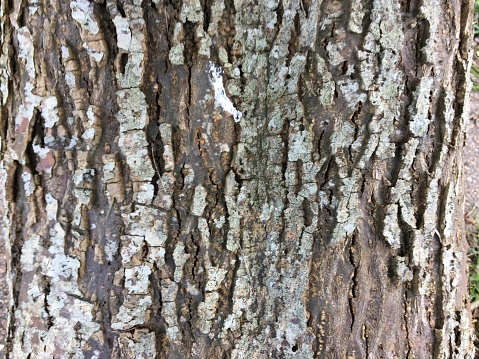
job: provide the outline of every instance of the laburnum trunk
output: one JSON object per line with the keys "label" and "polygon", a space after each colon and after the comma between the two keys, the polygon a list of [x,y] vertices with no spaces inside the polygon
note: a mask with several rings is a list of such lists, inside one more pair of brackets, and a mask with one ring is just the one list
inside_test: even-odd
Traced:
{"label": "laburnum trunk", "polygon": [[5,351],[7,358],[349,358],[473,358],[474,352],[468,294],[463,216],[462,155],[468,112],[472,0],[14,0],[1,2],[0,99],[0,236],[6,242],[10,296],[8,340]]}

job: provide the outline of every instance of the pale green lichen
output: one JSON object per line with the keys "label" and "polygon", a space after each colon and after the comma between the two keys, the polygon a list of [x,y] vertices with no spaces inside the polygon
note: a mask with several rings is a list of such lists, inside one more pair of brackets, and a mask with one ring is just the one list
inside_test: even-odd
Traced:
{"label": "pale green lichen", "polygon": [[147,123],[147,114],[145,96],[138,88],[131,88],[117,91],[117,99],[121,106],[120,110],[117,114],[116,117],[120,125],[120,131],[124,132],[135,129],[140,130],[144,129]]}
{"label": "pale green lichen", "polygon": [[349,108],[356,108],[359,102],[365,103],[367,99],[367,94],[361,91],[360,90],[359,82],[356,80],[347,79],[349,80],[344,80],[338,81],[338,85],[342,95],[345,97]]}
{"label": "pale green lichen", "polygon": [[[145,25],[141,1],[135,0],[133,5],[124,5],[127,17],[123,19],[116,16],[114,20],[121,51],[128,59],[123,73],[117,71],[117,82],[120,88],[117,92],[117,101],[120,107],[116,117],[120,125],[120,133],[117,144],[126,160],[131,184],[134,207],[126,206],[121,208],[122,217],[125,227],[124,234],[121,238],[121,247],[120,251],[124,267],[115,274],[115,285],[124,285],[124,300],[118,312],[112,319],[112,329],[127,329],[147,322],[150,314],[149,309],[152,303],[149,286],[153,263],[161,269],[165,264],[165,243],[168,235],[167,222],[167,213],[150,206],[154,204],[164,208],[171,208],[171,196],[168,191],[174,182],[170,172],[163,173],[162,191],[155,197],[155,187],[152,180],[157,170],[152,162],[145,131],[149,121],[147,113],[145,96],[139,88],[144,75],[143,64],[145,57]],[[135,357],[153,358],[156,335],[146,330],[140,331],[136,330],[132,338],[123,336],[118,345],[132,352]],[[122,197],[121,176],[117,155],[104,155],[103,159],[104,165],[104,176],[108,191],[111,195],[109,199],[111,204],[113,199]],[[165,150],[166,171],[170,171],[174,168],[171,145],[171,125],[163,125],[159,128]],[[141,250],[146,247],[146,256]]]}
{"label": "pale green lichen", "polygon": [[[93,304],[81,299],[82,295],[77,283],[78,279],[78,271],[80,264],[78,260],[65,254],[65,232],[59,223],[55,223],[50,232],[50,244],[47,254],[38,237],[32,237],[29,241],[31,248],[26,247],[21,260],[24,265],[24,274],[37,272],[28,285],[28,297],[18,305],[15,311],[17,325],[14,332],[25,339],[13,341],[13,348],[12,352],[14,357],[25,357],[29,355],[50,357],[54,355],[69,356],[74,354],[78,358],[85,358],[81,350],[84,342],[100,329],[100,325],[95,322],[92,315]],[[55,318],[47,331],[37,320],[38,316],[45,319],[47,314],[45,311],[48,307],[48,316]],[[50,286],[49,294],[41,300],[45,295],[42,288],[46,279],[48,279]],[[58,339],[66,336],[77,340],[64,341]],[[80,321],[82,330],[77,330],[76,325]],[[31,260],[30,255],[35,255],[35,260]],[[36,343],[32,341],[36,338]]]}
{"label": "pale green lichen", "polygon": [[174,46],[170,49],[169,54],[169,61],[174,65],[183,65],[184,63],[184,45],[185,44],[181,43],[179,44]]}
{"label": "pale green lichen", "polygon": [[351,4],[351,9],[349,13],[350,15],[349,14],[348,30],[352,32],[360,34],[363,30],[362,23],[365,16],[365,14],[363,10],[363,6],[361,0],[354,0]]}
{"label": "pale green lichen", "polygon": [[42,247],[40,243],[41,239],[39,235],[33,235],[27,239],[24,244],[22,250],[21,259],[20,259],[22,266],[24,270],[29,272],[35,270],[36,264],[36,259],[38,255],[42,250]]}
{"label": "pale green lichen", "polygon": [[215,317],[217,307],[217,303],[220,297],[219,292],[213,291],[215,292],[209,292],[205,293],[205,300],[198,305],[198,314],[200,317],[200,331],[205,334],[210,333],[211,326],[211,322]]}
{"label": "pale green lichen", "polygon": [[116,175],[115,177],[116,162],[117,161],[105,162],[104,160],[103,173],[103,178],[105,182],[114,182]]}
{"label": "pale green lichen", "polygon": [[134,192],[133,198],[135,202],[145,205],[151,205],[152,201],[153,201],[155,189],[153,184],[150,182],[136,182],[133,184]]}
{"label": "pale green lichen", "polygon": [[320,101],[323,106],[329,106],[334,103],[335,87],[335,83],[330,72],[329,72],[324,59],[319,56],[317,53],[315,57],[317,62],[317,74],[321,74],[322,80],[322,85],[320,91]]}
{"label": "pale green lichen", "polygon": [[143,236],[124,235],[120,237],[121,241],[121,252],[120,252],[122,259],[122,264],[126,264],[131,262],[133,256],[139,252],[145,240]]}
{"label": "pale green lichen", "polygon": [[156,172],[149,159],[149,153],[147,147],[147,143],[145,139],[145,133],[142,131],[130,131],[126,133],[122,133],[119,140],[119,144],[125,153],[126,161],[130,170],[130,177],[134,182],[141,181],[150,181]]}
{"label": "pale green lichen", "polygon": [[225,48],[221,46],[218,51],[218,56],[220,61],[223,65],[227,63],[229,63],[228,58],[228,54]]}
{"label": "pale green lichen", "polygon": [[[345,59],[342,54],[346,45],[344,42],[336,42],[338,43],[329,42],[326,47],[326,50],[328,55],[329,63],[333,66],[338,66],[343,63]],[[338,36],[344,37],[344,33],[340,33],[335,35]]]}
{"label": "pale green lichen", "polygon": [[141,52],[130,52],[128,55],[128,61],[125,66],[124,73],[123,75],[121,72],[117,73],[117,81],[121,88],[125,89],[137,87],[141,84],[142,78],[142,71],[140,70],[144,59],[144,54]]}
{"label": "pale green lichen", "polygon": [[229,216],[229,229],[227,235],[227,242],[226,246],[228,250],[233,251],[239,248],[238,244],[241,230],[240,227],[240,221],[241,217],[238,211],[237,203],[238,189],[238,185],[235,179],[235,175],[232,171],[226,176],[225,189],[225,199],[228,212]]}
{"label": "pale green lichen", "polygon": [[433,83],[433,79],[429,77],[423,77],[420,82],[418,87],[414,94],[416,100],[414,104],[414,107],[410,108],[410,112],[415,114],[414,115],[411,122],[410,120],[409,126],[411,133],[415,136],[420,138],[424,137],[428,130],[430,120],[428,114],[429,114],[430,100],[430,96],[431,90]]}
{"label": "pale green lichen", "polygon": [[166,214],[163,212],[158,212],[155,208],[136,205],[136,211],[129,213],[126,211],[122,216],[126,225],[126,234],[144,236],[147,243],[151,246],[162,246],[166,242],[167,236],[167,227]]}
{"label": "pale green lichen", "polygon": [[147,321],[146,313],[152,303],[151,295],[127,295],[117,314],[113,316],[112,321],[111,327],[116,330],[126,330],[134,327],[137,325],[141,325]]}
{"label": "pale green lichen", "polygon": [[122,357],[126,358],[145,359],[154,359],[157,357],[156,342],[156,336],[154,332],[151,332],[147,329],[135,329],[132,336],[130,333],[124,333],[120,334],[117,340],[118,344]]}
{"label": "pale green lichen", "polygon": [[202,29],[202,27],[198,27],[196,33],[196,38],[199,39],[199,45],[198,54],[203,56],[207,58],[210,58],[210,48],[212,44],[212,40],[209,34]]}
{"label": "pale green lichen", "polygon": [[401,231],[399,227],[398,218],[398,204],[391,204],[386,206],[385,210],[386,214],[384,221],[384,225],[383,234],[385,238],[389,244],[393,249],[399,249],[401,246],[401,240],[400,235]]}
{"label": "pale green lichen", "polygon": [[166,329],[166,333],[169,340],[175,341],[181,337],[178,326],[176,307],[175,301],[176,299],[178,289],[178,285],[174,282],[169,279],[164,279],[161,283],[161,289],[163,305],[161,311],[161,315],[165,320],[168,326]]}
{"label": "pale green lichen", "polygon": [[300,13],[300,24],[301,28],[300,37],[300,45],[302,46],[309,47],[314,50],[315,48],[315,42],[318,31],[318,22],[320,15],[322,0],[312,1],[309,8],[309,15],[307,18],[304,13]]}
{"label": "pale green lichen", "polygon": [[35,187],[35,185],[33,181],[31,173],[26,170],[24,170],[21,175],[23,182],[23,187],[25,191],[25,193],[27,197],[34,193]]}
{"label": "pale green lichen", "polygon": [[174,281],[178,283],[179,282],[181,281],[183,274],[183,267],[186,262],[190,256],[189,254],[185,253],[185,247],[183,243],[182,242],[178,242],[175,247],[173,254],[173,258],[176,266],[174,274]]}
{"label": "pale green lichen", "polygon": [[180,21],[184,23],[188,20],[193,23],[202,22],[204,17],[203,10],[201,4],[199,0],[187,0],[183,2],[180,14]]}
{"label": "pale green lichen", "polygon": [[[242,110],[246,117],[241,123],[241,137],[236,149],[234,160],[237,173],[230,172],[226,177],[225,194],[229,225],[227,237],[227,248],[238,252],[240,261],[233,294],[233,306],[223,325],[223,338],[230,330],[232,335],[238,336],[231,355],[234,358],[259,356],[263,347],[275,347],[284,357],[313,355],[308,345],[300,345],[298,341],[309,341],[303,295],[306,290],[306,282],[292,280],[307,277],[308,269],[299,263],[307,263],[310,257],[313,242],[311,232],[301,236],[305,226],[303,209],[304,199],[316,195],[316,175],[321,167],[312,160],[313,146],[313,128],[303,120],[304,112],[298,94],[298,81],[305,68],[305,56],[300,53],[292,54],[291,61],[287,65],[288,47],[296,14],[300,15],[301,25],[306,21],[298,3],[283,3],[283,21],[277,35],[273,40],[269,54],[258,53],[265,47],[264,40],[268,36],[262,27],[251,28],[251,10],[242,2],[237,2],[235,23],[237,28],[236,41],[243,45],[242,67],[243,75],[247,80],[242,93]],[[264,264],[269,268],[265,281],[268,289],[268,297],[261,301],[261,317],[277,317],[276,307],[291,308],[274,324],[266,325],[249,306],[256,293],[251,283],[260,275],[260,266],[255,265],[255,253],[258,244],[255,240],[257,235],[265,236],[265,245],[268,254]],[[308,45],[314,46],[319,7],[316,2],[310,6],[310,25],[315,28],[308,34],[302,30],[301,35],[312,41]],[[278,267],[277,262],[281,245],[280,230],[286,238],[297,245]],[[264,2],[257,5],[257,10],[263,19],[275,19],[274,4]],[[287,120],[289,124],[287,164],[285,173],[283,165],[284,140],[281,135]],[[268,154],[263,158],[266,175],[249,163],[251,156],[258,156],[259,152]],[[258,218],[264,220],[268,227],[267,234],[259,234],[248,225]],[[267,123],[253,116],[258,104],[264,102],[268,108]],[[261,149],[256,146],[258,134],[267,124],[269,136],[262,140]],[[252,220],[249,204],[256,193],[266,193],[255,200],[255,208],[260,208],[262,212],[254,211]],[[275,283],[284,278],[291,278],[287,288],[281,289]],[[266,74],[263,70],[268,67],[268,84],[263,88],[262,81]],[[259,178],[265,175],[270,179],[267,189]],[[275,338],[270,338],[273,330],[280,334]],[[295,353],[291,349],[295,344],[299,348]],[[301,165],[301,179],[296,168]],[[308,231],[314,231],[314,224],[310,224]],[[251,340],[250,332],[255,332],[255,339]],[[243,179],[240,187],[236,177]],[[284,202],[285,194],[288,199],[286,208]],[[311,212],[317,214],[318,207]],[[243,229],[238,231],[241,221]],[[233,68],[238,64],[232,63]]]}
{"label": "pale green lichen", "polygon": [[437,34],[438,30],[440,18],[440,13],[441,3],[437,0],[424,0],[420,8],[420,17],[426,19],[428,23],[428,28],[429,36],[426,41],[426,46],[420,50],[426,55],[426,57],[430,63],[435,63],[437,56],[436,41],[440,41],[442,34]]}
{"label": "pale green lichen", "polygon": [[204,187],[200,185],[195,187],[194,195],[193,200],[191,207],[191,213],[196,216],[202,216],[205,208],[206,206],[206,197],[207,193]]}

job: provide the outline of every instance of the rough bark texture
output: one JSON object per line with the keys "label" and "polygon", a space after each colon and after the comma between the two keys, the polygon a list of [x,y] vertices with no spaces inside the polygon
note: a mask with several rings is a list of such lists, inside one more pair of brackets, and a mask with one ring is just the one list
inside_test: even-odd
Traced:
{"label": "rough bark texture", "polygon": [[7,356],[17,358],[473,358],[472,333],[469,313],[462,202],[462,152],[467,118],[469,49],[472,1],[446,0],[95,0],[14,0],[1,2],[1,92],[0,231],[7,240],[11,296]]}

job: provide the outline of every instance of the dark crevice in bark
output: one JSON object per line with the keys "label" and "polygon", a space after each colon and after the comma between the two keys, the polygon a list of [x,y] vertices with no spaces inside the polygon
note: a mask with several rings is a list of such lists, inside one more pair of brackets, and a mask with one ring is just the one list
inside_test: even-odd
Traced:
{"label": "dark crevice in bark", "polygon": [[[433,329],[440,330],[444,328],[447,313],[444,312],[444,304],[445,299],[443,294],[444,286],[443,279],[445,275],[444,270],[444,265],[442,261],[444,248],[441,242],[440,233],[436,231],[433,235],[433,240],[432,247],[434,251],[432,255],[435,258],[439,258],[437,262],[430,263],[431,274],[435,283],[435,294],[433,298],[431,298],[434,302],[433,311],[434,325]],[[441,350],[441,343],[439,338],[436,336],[432,347],[432,351],[434,354],[434,358],[439,357],[438,354]],[[439,198],[445,194],[441,190],[439,194]]]}
{"label": "dark crevice in bark", "polygon": [[293,163],[295,174],[295,183],[293,188],[293,192],[297,197],[303,185],[302,180],[304,168],[303,170],[303,162],[302,160],[298,160]]}
{"label": "dark crevice in bark", "polygon": [[[361,151],[358,153],[353,153],[352,145],[356,142],[359,136],[359,132],[363,121],[361,117],[362,109],[362,102],[359,102],[356,108],[352,114],[349,119],[354,126],[354,132],[353,139],[348,147],[349,160],[351,163],[355,163],[355,167],[357,167],[357,163],[363,155],[363,154],[367,146],[361,146]],[[355,156],[357,159],[355,162]]]}
{"label": "dark crevice in bark", "polygon": [[[428,21],[424,19],[418,18],[417,23],[416,51],[416,60],[418,64],[422,64],[427,63],[426,55],[423,51],[430,37],[430,26]],[[416,68],[416,77],[420,76],[422,72],[422,68],[418,65]]]}
{"label": "dark crevice in bark", "polygon": [[204,18],[203,19],[203,29],[206,33],[208,30],[208,28],[210,23],[211,15],[211,11],[212,1],[210,0],[202,0],[202,6]]}
{"label": "dark crevice in bark", "polygon": [[412,251],[414,239],[415,233],[414,235],[414,230],[404,219],[403,211],[404,210],[401,204],[398,204],[398,221],[399,227],[401,231],[401,247],[399,251],[399,255],[407,258],[406,264],[409,265],[408,262],[412,260]]}
{"label": "dark crevice in bark", "polygon": [[449,148],[456,149],[457,141],[460,135],[463,130],[460,124],[463,120],[464,114],[464,107],[465,99],[467,91],[467,70],[464,66],[464,63],[456,58],[454,67],[456,71],[454,80],[455,82],[455,95],[456,95],[454,103],[454,117],[452,125],[452,132],[451,141],[449,145],[448,143]]}
{"label": "dark crevice in bark", "polygon": [[[300,23],[300,19],[299,12],[296,12],[293,22],[293,26],[291,28],[291,34],[290,39],[288,42],[288,54],[286,57],[286,66],[289,67],[292,59],[298,52],[300,50],[299,41],[299,37],[301,32]],[[289,79],[289,75],[287,75],[286,78]]]}
{"label": "dark crevice in bark", "polygon": [[468,55],[471,48],[471,38],[475,35],[471,31],[470,23],[471,17],[473,17],[475,11],[474,6],[467,1],[462,1],[464,2],[460,2],[461,6],[460,11],[460,23],[459,46],[459,54],[464,62],[467,63]]}
{"label": "dark crevice in bark", "polygon": [[279,0],[278,6],[276,10],[276,15],[277,15],[276,19],[275,28],[277,34],[281,28],[283,23],[284,9],[283,0]]}
{"label": "dark crevice in bark", "polygon": [[16,330],[16,323],[17,319],[15,315],[15,311],[20,305],[20,292],[24,275],[20,261],[24,242],[23,227],[22,223],[26,223],[26,211],[24,207],[27,201],[22,201],[22,193],[23,189],[21,175],[22,166],[14,160],[7,172],[7,177],[5,191],[7,201],[11,203],[10,207],[12,212],[8,219],[13,223],[8,234],[10,239],[11,247],[10,253],[11,257],[12,293],[13,306],[10,306],[9,310],[10,320],[8,324],[8,330],[6,344],[6,357],[13,351],[13,341],[11,340]]}
{"label": "dark crevice in bark", "polygon": [[17,203],[20,196],[20,192],[23,187],[21,184],[23,182],[21,178],[21,171],[22,167],[18,161],[13,161],[12,165],[8,168],[7,172],[7,176],[5,188],[5,192],[6,198],[8,202]]}
{"label": "dark crevice in bark", "polygon": [[333,162],[334,159],[332,155],[327,161],[325,161],[321,169],[318,174],[322,174],[323,175],[320,181],[319,177],[318,179],[319,189],[322,190],[330,179],[331,179],[331,171],[334,165]]}
{"label": "dark crevice in bark", "polygon": [[162,173],[162,168],[161,161],[162,163],[162,158],[161,154],[163,147],[160,141],[156,141],[154,142],[150,142],[147,146],[148,152],[148,156],[155,170],[155,173],[151,180],[151,184],[153,185],[154,189],[153,202],[157,197],[160,189],[159,182],[161,183],[162,190],[166,190],[164,186],[161,179]]}
{"label": "dark crevice in bark", "polygon": [[411,310],[408,310],[410,300],[408,297],[408,291],[406,288],[405,291],[403,303],[403,313],[404,311],[403,320],[403,324],[405,329],[406,335],[405,342],[406,340],[406,358],[410,358],[412,348],[410,340],[410,332],[409,323],[408,312]]}
{"label": "dark crevice in bark", "polygon": [[[197,274],[199,270],[200,267],[201,269],[199,253],[200,255],[200,242],[196,233],[195,232],[190,236],[192,245],[193,262],[191,270],[191,275],[194,283],[196,282],[200,282],[197,278]],[[202,287],[200,284],[200,288]]]}
{"label": "dark crevice in bark", "polygon": [[191,116],[190,111],[192,104],[192,77],[192,65],[189,65],[188,68],[188,75],[187,73],[188,79],[187,77],[188,85],[188,95],[187,93],[188,99],[188,103],[186,107],[187,125],[188,131],[190,131],[191,127]]}
{"label": "dark crevice in bark", "polygon": [[281,133],[281,138],[283,143],[282,152],[282,162],[281,160],[282,169],[281,174],[282,172],[282,180],[284,184],[286,180],[285,176],[288,164],[289,143],[290,127],[290,121],[289,119],[285,119]]}
{"label": "dark crevice in bark", "polygon": [[348,259],[353,268],[352,267],[352,272],[351,281],[348,298],[348,303],[350,318],[351,318],[350,333],[352,334],[354,329],[355,323],[355,314],[356,310],[355,305],[355,299],[358,298],[358,270],[359,264],[356,258],[357,256],[356,252],[357,238],[357,233],[355,232],[351,237],[351,241],[349,245],[348,254],[349,258]]}
{"label": "dark crevice in bark", "polygon": [[306,198],[304,198],[302,202],[303,220],[304,218],[304,226],[307,227],[311,226],[313,222],[313,213],[311,207],[311,201]]}
{"label": "dark crevice in bark", "polygon": [[25,154],[26,164],[30,170],[32,175],[38,175],[39,173],[37,170],[38,160],[37,155],[34,151],[33,146],[36,145],[44,148],[44,124],[45,122],[43,117],[38,110],[35,110],[32,118],[31,125],[31,130],[28,142],[26,147]]}
{"label": "dark crevice in bark", "polygon": [[311,0],[300,0],[300,8],[303,12],[306,18],[309,18],[311,4]]}
{"label": "dark crevice in bark", "polygon": [[[429,175],[417,176],[416,184],[415,182],[414,187],[414,199],[417,204],[417,210],[415,211],[416,223],[418,229],[422,229],[424,226],[424,213],[426,209],[427,203],[423,199],[425,193],[428,193],[430,179]],[[415,159],[412,165],[412,169],[415,170],[417,164]],[[417,149],[415,157],[419,156],[420,149]]]}
{"label": "dark crevice in bark", "polygon": [[122,2],[118,0],[116,0],[116,7],[118,11],[123,18],[126,18],[126,15]]}

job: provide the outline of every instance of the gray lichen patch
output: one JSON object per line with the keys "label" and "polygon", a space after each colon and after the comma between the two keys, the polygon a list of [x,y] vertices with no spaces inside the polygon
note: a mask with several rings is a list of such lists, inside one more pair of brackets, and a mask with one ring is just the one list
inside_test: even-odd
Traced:
{"label": "gray lichen patch", "polygon": [[138,296],[136,295],[126,296],[126,297],[117,314],[113,316],[112,321],[112,328],[118,330],[124,330],[132,328],[137,325],[141,325],[147,321],[147,316],[146,312],[150,307],[152,303],[151,296],[147,295]]}
{"label": "gray lichen patch", "polygon": [[190,256],[190,255],[185,253],[185,247],[183,243],[180,242],[176,244],[173,254],[173,258],[175,263],[176,268],[174,274],[174,281],[178,283],[179,282],[181,281],[183,274],[183,267],[186,262]]}
{"label": "gray lichen patch", "polygon": [[226,246],[228,250],[233,251],[239,248],[239,241],[241,229],[240,226],[240,222],[241,216],[238,210],[237,198],[238,194],[238,185],[235,179],[235,175],[232,170],[226,177],[225,190],[225,199],[227,208],[229,215],[229,230],[227,236],[227,242]]}
{"label": "gray lichen patch", "polygon": [[147,124],[146,103],[144,94],[137,88],[119,90],[117,93],[117,100],[121,105],[121,109],[117,115],[117,119],[120,124],[120,131],[125,132],[131,130],[143,130]]}
{"label": "gray lichen patch", "polygon": [[154,332],[151,332],[147,329],[135,329],[133,334],[129,333],[124,333],[120,334],[117,340],[118,349],[122,354],[125,358],[146,359],[154,359],[157,357],[156,340],[156,336]]}
{"label": "gray lichen patch", "polygon": [[130,268],[125,268],[125,287],[129,294],[148,294],[149,282],[149,275],[151,274],[151,270],[150,266],[146,265],[137,266]]}
{"label": "gray lichen patch", "polygon": [[393,249],[399,249],[401,245],[401,231],[399,227],[398,220],[398,204],[392,204],[387,206],[385,210],[386,212],[385,222],[383,232],[385,238],[389,244]]}
{"label": "gray lichen patch", "polygon": [[415,114],[412,120],[409,124],[410,131],[413,135],[421,138],[425,136],[428,130],[430,120],[428,116],[429,112],[430,105],[430,98],[431,88],[433,84],[433,79],[429,77],[424,77],[419,84],[418,88],[415,94],[416,100],[413,109],[410,109],[411,113]]}
{"label": "gray lichen patch", "polygon": [[161,136],[161,140],[163,144],[163,158],[165,162],[164,167],[164,171],[169,172],[174,169],[174,162],[172,142],[172,126],[169,124],[160,124],[159,131]]}
{"label": "gray lichen patch", "polygon": [[189,21],[194,23],[197,22],[202,22],[204,17],[203,12],[203,10],[201,4],[199,0],[188,0],[183,3],[180,14],[180,21],[184,23],[188,20]]}
{"label": "gray lichen patch", "polygon": [[169,52],[169,61],[174,65],[183,65],[184,63],[184,45],[185,44],[181,43],[172,47]]}
{"label": "gray lichen patch", "polygon": [[359,34],[363,32],[363,27],[362,25],[365,14],[363,10],[363,5],[361,1],[362,0],[353,0],[351,4],[351,8],[349,14],[349,18],[348,29],[352,32],[357,33]]}
{"label": "gray lichen patch", "polygon": [[406,262],[406,258],[397,256],[399,257],[394,257],[392,261],[392,265],[394,272],[394,274],[399,282],[405,282],[413,280],[413,273],[411,269],[407,266]]}
{"label": "gray lichen patch", "polygon": [[320,91],[320,101],[323,106],[331,106],[334,102],[335,88],[335,84],[331,74],[327,68],[324,59],[317,54],[316,53],[317,69],[318,74],[321,74],[322,80],[322,85]]}
{"label": "gray lichen patch", "polygon": [[[33,237],[28,241],[29,254],[26,250],[21,260],[24,265],[24,275],[32,279],[29,284],[25,283],[20,289],[28,299],[20,304],[15,311],[14,315],[18,324],[15,330],[15,334],[26,333],[30,339],[22,342],[18,341],[13,342],[12,354],[16,357],[23,357],[29,355],[60,355],[65,356],[77,354],[82,348],[83,343],[100,329],[100,325],[93,319],[93,304],[86,299],[82,299],[82,294],[78,286],[78,271],[80,264],[78,260],[65,254],[65,232],[57,222],[50,232],[51,246],[44,248],[38,237]],[[43,327],[40,315],[47,315],[56,319],[49,328]],[[46,279],[50,284],[49,292],[45,293],[43,287]],[[79,339],[73,341],[58,340],[63,336]],[[82,323],[80,331],[76,326],[77,322]],[[35,255],[35,261],[31,256]],[[80,353],[79,358],[84,357]]]}
{"label": "gray lichen patch", "polygon": [[205,208],[206,206],[206,197],[207,193],[205,188],[200,185],[195,187],[194,195],[192,204],[191,209],[191,213],[196,216],[202,216]]}

